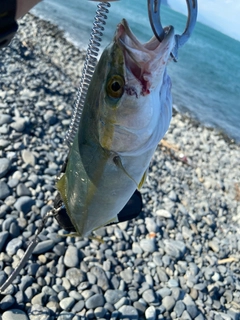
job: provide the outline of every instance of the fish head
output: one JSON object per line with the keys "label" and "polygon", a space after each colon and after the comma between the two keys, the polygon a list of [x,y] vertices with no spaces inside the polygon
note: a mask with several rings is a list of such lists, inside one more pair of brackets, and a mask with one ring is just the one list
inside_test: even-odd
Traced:
{"label": "fish head", "polygon": [[[128,151],[131,149],[139,148],[139,143],[145,143],[152,135],[155,125],[153,118],[158,118],[157,114],[161,113],[161,102],[170,95],[171,83],[166,74],[166,67],[172,50],[174,46],[174,27],[169,27],[165,28],[165,37],[161,43],[155,36],[149,41],[143,44],[136,38],[129,27],[127,22],[124,18],[117,27],[113,41],[105,50],[101,59],[105,60],[105,81],[103,84],[104,89],[101,93],[100,100],[103,102],[99,109],[99,140],[103,148],[119,152]],[[169,86],[165,92],[165,97],[161,97],[161,89],[163,84]]]}

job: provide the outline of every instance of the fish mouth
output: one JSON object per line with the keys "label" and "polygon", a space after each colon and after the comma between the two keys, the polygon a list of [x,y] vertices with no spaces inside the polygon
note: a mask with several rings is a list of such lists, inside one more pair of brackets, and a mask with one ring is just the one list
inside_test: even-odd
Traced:
{"label": "fish mouth", "polygon": [[127,22],[124,18],[118,25],[117,30],[115,36],[115,42],[122,48],[124,55],[126,66],[136,78],[142,83],[145,93],[149,93],[149,89],[151,88],[151,83],[154,77],[154,74],[159,75],[164,70],[170,55],[175,43],[174,38],[174,28],[170,26],[164,28],[165,36],[161,43],[154,35],[147,43],[141,43],[135,36],[132,32]]}

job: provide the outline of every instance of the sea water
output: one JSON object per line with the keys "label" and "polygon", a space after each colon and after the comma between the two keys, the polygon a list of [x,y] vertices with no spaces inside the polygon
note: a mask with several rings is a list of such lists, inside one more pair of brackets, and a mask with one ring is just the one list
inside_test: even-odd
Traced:
{"label": "sea water", "polygon": [[[233,39],[201,23],[197,23],[191,38],[179,51],[179,58],[177,63],[173,62],[169,63],[169,72],[173,85],[172,90],[174,103],[180,112],[186,112],[207,126],[217,127],[240,144],[240,42]],[[65,33],[66,37],[81,49],[86,49],[87,47],[98,2],[83,0],[45,0],[32,11],[37,15],[58,25]],[[102,49],[111,41],[117,25],[123,18],[127,19],[134,34],[143,42],[147,41],[153,36],[148,17],[146,0],[123,0],[111,3],[102,41]],[[161,6],[161,19],[163,26],[173,25],[177,34],[181,34],[185,28],[186,22],[186,16],[172,10],[166,6]]]}

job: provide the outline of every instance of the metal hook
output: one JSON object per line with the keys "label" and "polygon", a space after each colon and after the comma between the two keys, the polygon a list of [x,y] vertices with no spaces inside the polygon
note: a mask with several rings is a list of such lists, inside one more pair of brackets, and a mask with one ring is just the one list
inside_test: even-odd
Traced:
{"label": "metal hook", "polygon": [[[184,45],[187,42],[191,35],[194,29],[196,23],[197,15],[197,0],[186,0],[188,9],[188,18],[187,22],[186,27],[182,35],[175,35],[175,46],[171,54],[172,54],[173,57],[175,61],[177,61],[178,51],[178,49]],[[153,31],[156,37],[160,42],[164,39],[165,33],[165,32],[162,26],[160,16],[160,10],[161,0],[148,0],[148,11],[150,23]]]}

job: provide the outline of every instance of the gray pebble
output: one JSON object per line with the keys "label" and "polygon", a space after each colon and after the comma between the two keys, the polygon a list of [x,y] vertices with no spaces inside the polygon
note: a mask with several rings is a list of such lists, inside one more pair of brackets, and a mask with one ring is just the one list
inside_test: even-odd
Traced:
{"label": "gray pebble", "polygon": [[131,283],[133,278],[133,276],[132,269],[130,268],[128,268],[126,269],[122,271],[121,271],[120,275],[126,283]]}
{"label": "gray pebble", "polygon": [[103,289],[105,291],[109,289],[110,287],[108,279],[104,270],[101,268],[97,266],[95,266],[90,269],[91,273],[95,275],[97,279],[97,285]]}
{"label": "gray pebble", "polygon": [[147,308],[145,312],[145,316],[146,320],[155,320],[156,318],[156,310],[154,306],[151,306]]}
{"label": "gray pebble", "polygon": [[192,318],[188,312],[186,311],[188,310],[184,310],[184,311],[182,315],[182,319],[191,320]]}
{"label": "gray pebble", "polygon": [[18,249],[21,248],[23,242],[21,238],[15,238],[8,242],[8,243],[6,247],[6,251],[8,255],[12,256],[15,255]]}
{"label": "gray pebble", "polygon": [[22,275],[21,282],[19,285],[19,289],[22,291],[26,291],[25,290],[32,285],[33,279],[33,278],[28,275],[24,275],[23,277]]}
{"label": "gray pebble", "polygon": [[0,158],[0,178],[4,177],[10,169],[11,167],[11,161],[9,159],[5,158]]}
{"label": "gray pebble", "polygon": [[2,320],[28,320],[28,315],[27,317],[26,313],[19,309],[13,309],[11,310],[5,311],[2,315]]}
{"label": "gray pebble", "polygon": [[135,320],[139,319],[137,310],[132,306],[126,305],[124,305],[118,310],[121,315],[121,319],[123,320],[127,320],[132,319],[130,320]]}
{"label": "gray pebble", "polygon": [[135,242],[133,242],[132,245],[132,249],[133,253],[138,254],[142,254],[143,251],[139,244]]}
{"label": "gray pebble", "polygon": [[116,302],[114,306],[116,310],[117,308],[117,310],[119,309],[123,306],[125,305],[129,305],[129,299],[125,297],[122,297],[121,299]]}
{"label": "gray pebble", "polygon": [[46,301],[46,295],[43,293],[38,293],[40,294],[36,294],[31,300],[32,305],[44,305]]}
{"label": "gray pebble", "polygon": [[48,308],[38,305],[32,305],[28,310],[28,312],[29,320],[49,320],[51,319],[50,314],[50,310]]}
{"label": "gray pebble", "polygon": [[79,259],[79,252],[77,248],[73,246],[70,245],[67,249],[64,256],[64,264],[68,267],[79,267],[80,260]]}
{"label": "gray pebble", "polygon": [[0,117],[0,126],[5,125],[3,124],[8,124],[12,122],[12,118],[11,116],[7,114],[2,114],[1,112]]}
{"label": "gray pebble", "polygon": [[82,300],[80,300],[73,306],[71,311],[74,313],[78,313],[79,312],[84,308],[85,304],[86,303]]}
{"label": "gray pebble", "polygon": [[113,305],[123,297],[126,296],[126,292],[119,290],[115,290],[109,289],[105,292],[104,296],[107,302]]}
{"label": "gray pebble", "polygon": [[27,164],[31,164],[29,165],[35,166],[36,162],[36,159],[33,153],[29,150],[23,149],[25,150],[22,150],[21,154],[23,161]]}
{"label": "gray pebble", "polygon": [[15,131],[19,132],[23,132],[25,128],[26,123],[25,119],[21,118],[16,118],[15,121],[10,124],[10,125]]}
{"label": "gray pebble", "polygon": [[70,311],[73,306],[75,303],[75,299],[71,297],[67,297],[63,299],[59,302],[60,307],[64,310],[66,311]]}
{"label": "gray pebble", "polygon": [[3,247],[4,247],[9,235],[9,232],[7,231],[3,231],[1,232],[0,233],[0,252],[2,251]]}
{"label": "gray pebble", "polygon": [[185,245],[182,241],[178,241],[170,239],[165,239],[164,241],[164,245],[165,245],[164,249],[168,255],[172,257],[177,259],[181,258],[184,254],[186,250],[186,246]]}
{"label": "gray pebble", "polygon": [[175,299],[171,296],[165,296],[162,300],[162,304],[167,311],[171,311],[174,308],[175,304]]}
{"label": "gray pebble", "polygon": [[143,299],[148,303],[150,304],[151,303],[155,302],[156,298],[156,297],[155,293],[153,289],[149,289],[145,291],[144,291],[142,295]]}
{"label": "gray pebble", "polygon": [[157,272],[160,282],[167,282],[169,278],[167,274],[166,273],[165,269],[161,267],[157,267]]}
{"label": "gray pebble", "polygon": [[20,183],[17,185],[16,192],[18,196],[18,197],[25,196],[31,196],[31,192],[30,191],[25,185],[26,184]]}
{"label": "gray pebble", "polygon": [[97,307],[94,311],[95,316],[98,318],[104,318],[107,311],[104,307]]}
{"label": "gray pebble", "polygon": [[168,219],[172,218],[172,214],[168,211],[163,209],[159,209],[156,211],[156,215],[163,218],[168,218]]}
{"label": "gray pebble", "polygon": [[11,308],[11,307],[15,302],[15,298],[10,295],[6,295],[0,302],[0,309],[2,310],[6,310],[10,308]]}
{"label": "gray pebble", "polygon": [[30,211],[32,207],[35,203],[35,200],[28,196],[23,196],[19,198],[18,198],[14,205],[15,209],[16,209],[20,212],[21,211],[25,214],[26,214]]}
{"label": "gray pebble", "polygon": [[186,309],[188,313],[191,317],[192,318],[198,317],[197,316],[199,312],[197,306],[193,304],[188,304],[190,305],[186,305]]}
{"label": "gray pebble", "polygon": [[164,297],[172,295],[171,294],[171,290],[169,288],[165,287],[163,288],[162,288],[158,290],[157,289],[157,294],[163,299]]}
{"label": "gray pebble", "polygon": [[85,272],[84,272],[77,268],[71,268],[66,271],[66,277],[74,287],[76,287],[81,283],[85,281],[87,279],[86,276]]}
{"label": "gray pebble", "polygon": [[178,280],[174,279],[170,279],[168,282],[168,286],[171,288],[174,288],[179,286],[179,284]]}
{"label": "gray pebble", "polygon": [[86,300],[85,305],[87,309],[94,309],[98,307],[103,307],[105,302],[105,301],[104,297],[100,294],[96,294],[92,296]]}
{"label": "gray pebble", "polygon": [[142,239],[140,242],[140,246],[144,252],[147,252],[152,253],[156,250],[156,246],[155,239]]}
{"label": "gray pebble", "polygon": [[53,240],[46,240],[39,242],[35,248],[33,252],[33,254],[40,254],[45,253],[52,249],[55,244]]}
{"label": "gray pebble", "polygon": [[181,317],[181,316],[185,309],[185,304],[181,301],[177,301],[175,307],[174,306],[174,311],[177,317]]}
{"label": "gray pebble", "polygon": [[2,181],[0,181],[0,200],[3,200],[8,197],[11,193],[9,188],[6,182]]}

